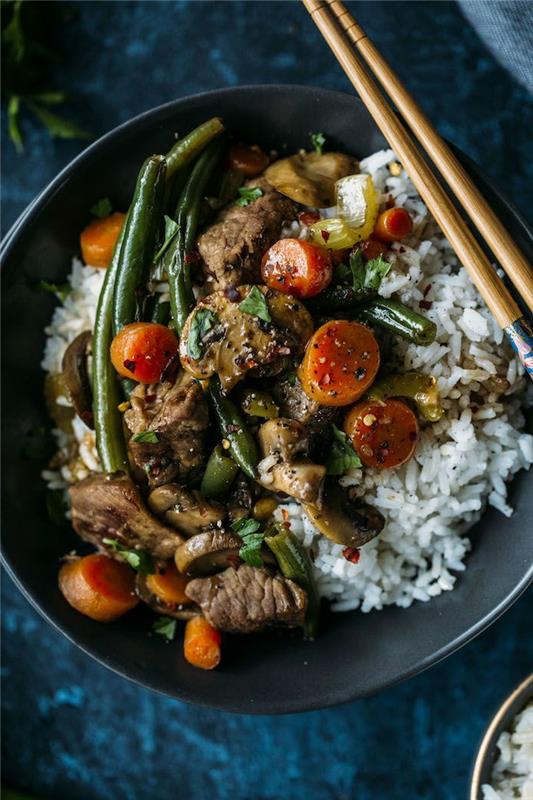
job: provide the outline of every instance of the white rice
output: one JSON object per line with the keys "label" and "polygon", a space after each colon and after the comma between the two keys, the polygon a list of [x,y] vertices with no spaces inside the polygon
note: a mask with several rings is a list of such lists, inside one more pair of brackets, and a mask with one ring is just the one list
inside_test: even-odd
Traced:
{"label": "white rice", "polygon": [[[398,470],[357,469],[340,479],[345,486],[357,486],[359,495],[382,511],[387,522],[381,535],[363,547],[357,565],[342,557],[342,547],[321,536],[296,502],[284,504],[294,532],[312,552],[319,589],[338,611],[359,608],[365,612],[392,604],[407,608],[415,600],[426,601],[453,588],[458,573],[464,570],[470,542],[465,534],[489,503],[507,517],[513,513],[507,501],[506,483],[513,474],[533,463],[533,436],[519,432],[525,422],[521,411],[526,384],[522,368],[491,315],[404,172],[395,177],[387,166],[397,159],[389,149],[362,160],[361,169],[370,173],[384,203],[389,194],[409,211],[415,223],[412,237],[406,242],[393,244],[387,256],[393,265],[379,292],[385,297],[394,296],[417,311],[421,301],[432,303],[424,313],[437,324],[437,340],[427,348],[396,340],[394,354],[401,368],[436,376],[445,413],[440,422],[424,424],[414,458]],[[48,337],[42,367],[49,372],[59,372],[65,347],[79,332],[93,327],[96,304],[105,271],[83,266],[75,258],[69,279],[72,289],[63,306],[57,308],[46,331]],[[67,463],[55,471],[47,470],[44,477],[52,488],[64,488],[90,470],[99,469],[93,435],[79,419],[73,430],[80,449],[75,473]],[[284,230],[283,235],[306,237],[306,230],[296,220]],[[66,445],[64,434],[57,432],[59,447]]]}
{"label": "white rice", "polygon": [[526,707],[513,721],[512,727],[509,732],[503,732],[498,739],[497,746],[499,753],[494,765],[491,777],[491,784],[482,785],[483,800],[533,800],[533,701],[530,701]]}

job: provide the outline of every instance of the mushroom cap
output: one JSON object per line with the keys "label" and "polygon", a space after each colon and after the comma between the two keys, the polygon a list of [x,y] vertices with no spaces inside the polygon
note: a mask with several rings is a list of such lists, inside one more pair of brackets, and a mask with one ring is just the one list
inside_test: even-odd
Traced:
{"label": "mushroom cap", "polygon": [[269,183],[280,193],[301,204],[317,208],[329,207],[335,205],[335,185],[336,181],[357,171],[357,163],[354,158],[343,153],[331,152],[321,154],[314,152],[301,152],[287,158],[279,160],[270,165],[265,172],[265,176]]}

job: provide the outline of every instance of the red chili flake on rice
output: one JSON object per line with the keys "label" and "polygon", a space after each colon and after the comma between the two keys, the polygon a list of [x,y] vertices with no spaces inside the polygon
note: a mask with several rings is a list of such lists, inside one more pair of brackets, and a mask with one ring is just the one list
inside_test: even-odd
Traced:
{"label": "red chili flake on rice", "polygon": [[360,559],[360,553],[359,548],[347,547],[342,550],[342,556],[351,563],[357,564]]}

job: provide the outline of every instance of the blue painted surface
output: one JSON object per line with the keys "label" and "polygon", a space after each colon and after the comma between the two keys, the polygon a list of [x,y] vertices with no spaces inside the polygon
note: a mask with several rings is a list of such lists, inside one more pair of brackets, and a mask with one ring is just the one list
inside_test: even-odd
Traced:
{"label": "blue painted surface", "polygon": [[[56,800],[169,800],[177,797],[225,800],[268,800],[306,797],[312,800],[456,800],[466,797],[470,765],[480,735],[500,699],[532,668],[531,593],[472,644],[430,671],[379,696],[339,708],[297,716],[251,718],[192,708],[137,688],[94,663],[43,622],[6,578],[3,587],[3,747],[4,781],[10,786]],[[349,85],[298,3],[236,2],[228,3],[88,2],[64,4],[70,13],[60,32],[65,57],[57,82],[72,93],[71,116],[96,136],[147,108],[181,95],[237,83],[300,82],[347,90]],[[351,3],[356,14],[443,133],[476,159],[527,215],[532,199],[528,149],[533,120],[532,103],[488,54],[453,3],[372,3]],[[52,142],[28,120],[26,154],[18,159],[3,136],[3,227],[4,231],[41,188],[83,147],[79,142]]]}

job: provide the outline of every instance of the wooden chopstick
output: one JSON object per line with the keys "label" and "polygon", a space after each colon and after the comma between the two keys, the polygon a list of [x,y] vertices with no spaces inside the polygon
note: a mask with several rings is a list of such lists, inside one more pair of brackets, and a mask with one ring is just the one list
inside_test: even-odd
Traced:
{"label": "wooden chopstick", "polygon": [[422,198],[458,256],[499,325],[505,330],[527,371],[533,376],[533,332],[527,320],[522,317],[521,310],[493,268],[483,250],[471,232],[441,185],[418,150],[413,139],[405,128],[359,60],[347,35],[340,27],[332,10],[326,0],[302,0],[305,6],[377,125],[399,158]]}
{"label": "wooden chopstick", "polygon": [[374,75],[391,98],[414,134],[426,151],[469,216],[529,308],[533,310],[533,271],[529,263],[479,191],[462,165],[372,42],[340,0],[326,0],[339,22],[361,54]]}

